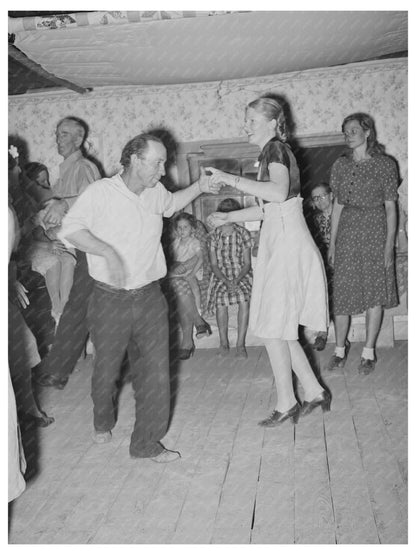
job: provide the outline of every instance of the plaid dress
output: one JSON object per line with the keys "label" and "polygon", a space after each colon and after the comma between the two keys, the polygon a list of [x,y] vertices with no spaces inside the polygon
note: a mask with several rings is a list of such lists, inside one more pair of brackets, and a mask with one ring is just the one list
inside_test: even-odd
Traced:
{"label": "plaid dress", "polygon": [[[210,233],[210,252],[215,254],[220,271],[230,280],[237,278],[241,271],[244,265],[244,252],[252,246],[251,236],[248,230],[241,226],[233,223],[233,232],[229,235],[225,235],[222,230],[222,226]],[[252,282],[252,269],[240,281],[233,291],[229,291],[225,283],[220,281],[213,273],[208,306],[208,312],[213,312],[215,307],[222,306],[227,306],[249,301],[251,296]]]}

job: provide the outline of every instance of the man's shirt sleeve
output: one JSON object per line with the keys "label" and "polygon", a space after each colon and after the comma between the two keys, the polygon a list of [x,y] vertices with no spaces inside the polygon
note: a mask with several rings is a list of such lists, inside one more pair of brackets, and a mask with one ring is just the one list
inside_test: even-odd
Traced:
{"label": "man's shirt sleeve", "polygon": [[68,247],[73,247],[73,244],[67,241],[66,237],[80,230],[84,229],[91,230],[93,223],[97,197],[96,192],[96,187],[87,187],[84,192],[74,199],[74,202],[67,214],[63,217],[61,228],[57,235],[60,240]]}

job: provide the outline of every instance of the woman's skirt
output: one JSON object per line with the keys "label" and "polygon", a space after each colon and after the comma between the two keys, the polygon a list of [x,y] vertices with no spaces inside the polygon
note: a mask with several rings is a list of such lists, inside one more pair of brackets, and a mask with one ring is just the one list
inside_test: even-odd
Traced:
{"label": "woman's skirt", "polygon": [[384,206],[364,208],[344,206],[340,217],[335,248],[334,295],[334,314],[339,315],[359,314],[370,308],[377,306],[382,306],[386,308],[397,306],[398,302],[394,265],[385,268],[385,251],[387,224]]}
{"label": "woman's skirt", "polygon": [[250,328],[256,336],[263,338],[277,338],[285,340],[297,340],[299,324],[317,331],[325,331],[329,325],[327,285],[323,260],[306,224],[303,214],[302,200],[299,196],[282,203],[268,203],[264,205],[264,219],[261,231],[258,255],[254,274],[250,313]]}

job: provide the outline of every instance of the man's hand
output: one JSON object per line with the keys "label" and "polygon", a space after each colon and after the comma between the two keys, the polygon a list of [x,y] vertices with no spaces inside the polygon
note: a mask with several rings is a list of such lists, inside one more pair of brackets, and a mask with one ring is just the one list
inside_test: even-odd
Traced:
{"label": "man's hand", "polygon": [[15,298],[19,306],[21,306],[24,310],[30,303],[27,295],[28,291],[23,285],[23,284],[16,280],[14,285],[15,289]]}
{"label": "man's hand", "polygon": [[45,203],[45,206],[43,220],[46,226],[51,225],[56,226],[61,225],[62,220],[64,216],[68,209],[68,203],[63,199],[51,199]]}
{"label": "man's hand", "polygon": [[115,250],[110,246],[106,251],[104,255],[109,269],[110,279],[115,287],[122,288],[124,287],[127,279],[126,271],[123,262],[121,258]]}
{"label": "man's hand", "polygon": [[235,185],[236,178],[240,179],[236,175],[227,173],[212,167],[204,168],[211,173],[210,179],[210,183],[218,185],[221,187],[227,185],[234,187]]}

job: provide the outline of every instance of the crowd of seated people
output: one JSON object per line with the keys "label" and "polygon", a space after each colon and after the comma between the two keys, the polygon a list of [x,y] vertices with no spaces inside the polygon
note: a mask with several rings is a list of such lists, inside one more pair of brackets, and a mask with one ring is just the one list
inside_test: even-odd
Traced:
{"label": "crowd of seated people", "polygon": [[[249,307],[252,279],[251,259],[252,239],[249,231],[239,224],[226,224],[208,232],[203,223],[187,212],[182,212],[173,219],[170,225],[165,249],[169,263],[169,271],[167,277],[167,289],[171,305],[175,309],[180,325],[182,337],[179,358],[183,360],[189,358],[194,352],[193,329],[197,340],[212,334],[211,326],[204,318],[216,318],[219,336],[218,356],[226,356],[230,353],[229,334],[229,307],[238,306],[237,326],[238,330],[235,353],[236,357],[247,358],[245,343],[248,325]],[[230,198],[222,200],[217,210],[226,212],[241,207],[235,199]]]}

